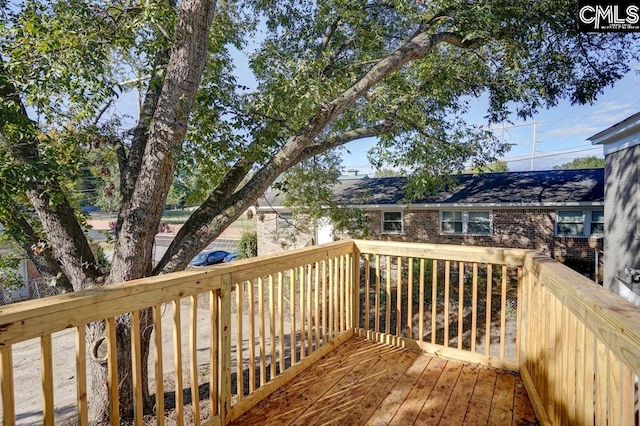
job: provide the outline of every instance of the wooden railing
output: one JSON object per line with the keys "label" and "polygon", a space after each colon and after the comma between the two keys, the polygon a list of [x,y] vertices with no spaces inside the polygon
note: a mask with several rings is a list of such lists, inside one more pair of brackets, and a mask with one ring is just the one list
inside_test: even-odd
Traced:
{"label": "wooden railing", "polygon": [[[436,355],[520,372],[542,424],[637,424],[635,379],[640,371],[640,315],[635,307],[546,256],[523,250],[365,241],[358,240],[332,243],[281,254],[241,261],[7,306],[0,309],[0,383],[3,424],[30,423],[37,414],[41,423],[52,424],[72,411],[78,424],[88,424],[87,361],[92,351],[85,344],[86,324],[104,321],[112,424],[119,424],[117,354],[132,353],[136,424],[142,423],[142,376],[139,313],[150,307],[153,330],[149,371],[159,424],[164,424],[165,407],[172,409],[178,423],[225,424],[237,418],[298,373],[354,334],[379,342],[416,349]],[[41,410],[34,409],[37,401],[30,402],[24,414],[24,388],[25,366],[16,355],[29,348],[29,339],[38,339],[40,374],[32,378],[31,389],[41,383]],[[115,338],[115,317],[131,313],[131,346],[121,349]],[[63,338],[75,342],[75,356],[64,356]],[[58,376],[63,361],[71,362],[72,379]],[[71,380],[77,396],[65,401],[65,381]]]}
{"label": "wooden railing", "polygon": [[523,272],[521,333],[522,337],[520,373],[534,404],[538,417],[543,423],[573,425],[638,425],[638,400],[637,377],[640,373],[640,312],[638,308],[563,265],[539,253],[526,253]]}
{"label": "wooden railing", "polygon": [[518,293],[523,255],[523,251],[471,247],[365,241],[357,241],[357,248],[363,258],[363,275],[359,312],[360,321],[358,334],[377,341],[409,347],[430,353],[517,371],[519,366],[518,327],[519,308]]}

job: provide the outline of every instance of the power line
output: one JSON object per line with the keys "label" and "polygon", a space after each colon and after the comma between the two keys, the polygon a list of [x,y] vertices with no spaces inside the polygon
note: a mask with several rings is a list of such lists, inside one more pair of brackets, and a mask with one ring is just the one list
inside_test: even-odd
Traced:
{"label": "power line", "polygon": [[[535,157],[536,159],[545,158],[551,157],[559,155],[591,151],[596,150],[601,150],[603,147],[592,147],[590,148],[585,148],[568,151],[563,150],[555,151],[545,151],[543,155],[538,155]],[[530,154],[523,154],[523,155],[512,157],[504,157],[498,160],[503,161],[508,163],[521,161],[526,161],[530,160]]]}

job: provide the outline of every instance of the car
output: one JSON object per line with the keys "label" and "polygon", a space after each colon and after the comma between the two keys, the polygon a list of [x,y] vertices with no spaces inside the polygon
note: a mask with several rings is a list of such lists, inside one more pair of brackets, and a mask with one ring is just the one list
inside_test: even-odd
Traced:
{"label": "car", "polygon": [[224,260],[230,253],[226,251],[222,250],[216,250],[214,251],[204,251],[200,253],[190,261],[190,266],[207,266],[222,263]]}
{"label": "car", "polygon": [[238,253],[236,252],[231,252],[233,253],[229,253],[224,259],[223,262],[225,263],[237,260],[238,256]]}

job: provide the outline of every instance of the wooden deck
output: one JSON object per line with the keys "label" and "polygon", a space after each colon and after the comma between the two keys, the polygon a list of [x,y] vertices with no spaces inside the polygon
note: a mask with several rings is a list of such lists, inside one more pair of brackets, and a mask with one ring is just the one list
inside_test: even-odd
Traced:
{"label": "wooden deck", "polygon": [[379,344],[353,337],[272,394],[233,423],[237,426],[260,425],[403,425],[537,425],[534,412],[520,377],[515,374],[477,365],[447,360],[404,349]]}

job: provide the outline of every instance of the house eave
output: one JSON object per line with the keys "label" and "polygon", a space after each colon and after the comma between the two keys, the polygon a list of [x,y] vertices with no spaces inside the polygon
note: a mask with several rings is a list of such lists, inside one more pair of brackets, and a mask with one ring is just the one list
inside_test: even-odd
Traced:
{"label": "house eave", "polygon": [[[357,208],[367,210],[404,210],[408,209],[417,210],[427,210],[451,208],[454,209],[462,208],[473,209],[484,209],[488,208],[495,209],[512,209],[535,208],[546,208],[550,209],[557,208],[582,207],[604,207],[604,201],[591,201],[587,202],[552,202],[530,203],[444,203],[410,204],[377,204],[347,205],[342,207]],[[271,211],[285,211],[290,209],[287,207],[281,206],[257,207],[257,212],[265,213]]]}
{"label": "house eave", "polygon": [[640,144],[640,112],[635,114],[596,134],[587,139],[595,145],[603,145],[603,150],[605,156],[614,152],[620,151]]}

